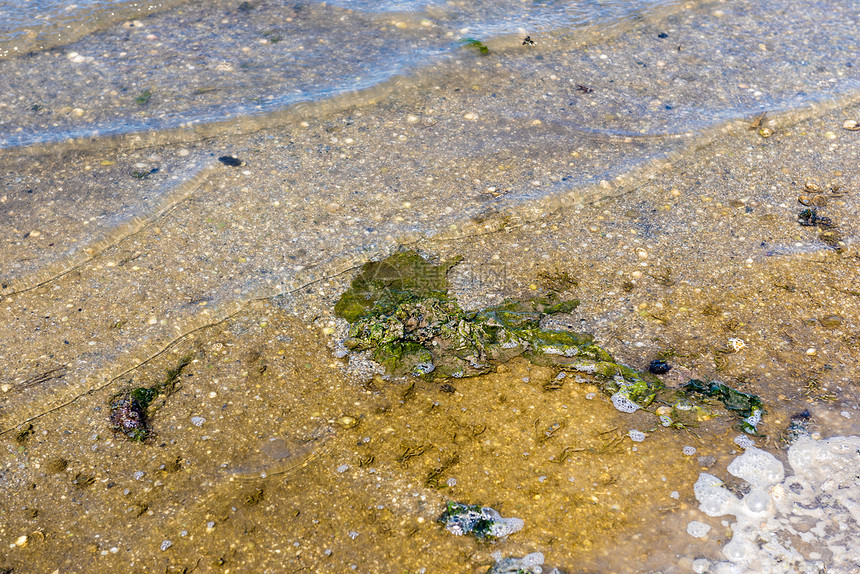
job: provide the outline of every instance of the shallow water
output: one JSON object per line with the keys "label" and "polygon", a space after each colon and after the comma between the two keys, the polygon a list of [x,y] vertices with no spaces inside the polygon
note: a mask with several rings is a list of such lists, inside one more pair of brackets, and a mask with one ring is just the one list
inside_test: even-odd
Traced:
{"label": "shallow water", "polygon": [[[583,383],[543,390],[552,373],[519,360],[489,376],[456,382],[454,394],[429,384],[363,379],[333,354],[337,329],[331,309],[360,264],[406,245],[438,260],[463,255],[451,278],[461,303],[470,308],[559,289],[583,302],[569,322],[632,367],[643,369],[660,353],[672,353],[675,366],[667,381],[713,377],[762,396],[769,410],[756,443],[782,457],[780,435],[792,415],[809,408],[820,435],[858,434],[857,162],[860,133],[841,126],[860,115],[856,5],[812,2],[526,2],[294,3],[217,1],[156,6],[154,14],[114,17],[97,5],[79,3],[77,31],[40,50],[20,32],[31,24],[23,11],[0,28],[0,44],[28,54],[0,59],[0,221],[0,289],[3,337],[0,413],[4,444],[0,537],[11,547],[3,565],[21,571],[193,568],[257,571],[309,568],[314,571],[486,571],[493,551],[519,556],[538,551],[569,572],[690,571],[693,558],[717,559],[726,528],[717,520],[705,541],[686,535],[687,521],[710,521],[698,511],[692,489],[704,455],[710,473],[722,476],[736,449],[732,418],[715,418],[688,432],[658,428],[641,444],[626,439],[628,429],[647,430],[648,419],[620,413]],[[133,384],[159,380],[188,353],[194,357],[179,388],[153,415],[154,439],[137,445],[112,432],[107,419],[112,396]],[[434,522],[447,500],[487,504],[527,522],[523,530],[492,546],[452,536]],[[836,230],[798,225],[799,195],[815,199]],[[558,422],[565,426],[551,441],[540,441],[535,429]],[[743,338],[746,348],[728,354],[728,338]],[[217,161],[227,154],[243,160],[237,168]],[[576,285],[551,280],[564,271]],[[576,456],[554,463],[566,447]]]}

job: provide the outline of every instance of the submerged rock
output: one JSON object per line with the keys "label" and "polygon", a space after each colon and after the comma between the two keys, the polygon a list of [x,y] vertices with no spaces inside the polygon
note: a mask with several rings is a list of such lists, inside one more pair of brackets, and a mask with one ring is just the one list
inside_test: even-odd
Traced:
{"label": "submerged rock", "polygon": [[518,518],[505,518],[492,508],[455,502],[448,502],[445,510],[438,520],[443,523],[448,531],[459,536],[470,534],[481,540],[494,540],[503,538],[523,528],[524,522]]}
{"label": "submerged rock", "polygon": [[181,358],[175,367],[167,370],[165,379],[148,387],[137,387],[113,396],[110,403],[110,413],[109,420],[114,431],[123,433],[131,440],[141,442],[151,435],[148,412],[153,401],[161,394],[166,396],[170,394],[176,389],[181,372],[192,360],[193,356],[189,355]]}
{"label": "submerged rock", "polygon": [[478,311],[464,311],[448,293],[447,273],[460,259],[453,259],[438,265],[430,264],[414,251],[394,254],[382,261],[367,263],[335,306],[335,314],[350,322],[349,336],[343,343],[352,351],[370,350],[374,360],[383,365],[389,374],[419,376],[427,379],[470,377],[488,372],[496,365],[523,354],[532,361],[555,365],[572,370],[594,372],[605,376],[628,375],[636,372],[616,364],[610,354],[595,344],[591,335],[540,327],[555,315],[569,313],[579,304],[576,300],[564,301],[554,294],[523,301],[511,301]]}
{"label": "submerged rock", "polygon": [[[470,377],[490,372],[495,366],[522,355],[534,363],[573,373],[592,375],[619,411],[631,413],[649,406],[656,400],[664,405],[673,405],[670,416],[660,420],[666,426],[682,427],[694,425],[707,414],[705,409],[691,403],[687,397],[696,393],[721,399],[726,407],[744,417],[741,425],[746,432],[754,433],[764,411],[759,397],[742,393],[717,382],[692,381],[681,391],[667,389],[653,373],[642,373],[616,362],[608,352],[595,344],[593,336],[550,327],[565,323],[553,318],[572,312],[580,302],[576,300],[563,300],[553,293],[523,301],[510,300],[496,306],[477,311],[465,311],[449,294],[448,271],[461,260],[457,257],[438,265],[430,264],[414,250],[395,254],[381,261],[366,263],[334,307],[335,315],[348,321],[351,325],[343,345],[352,352],[366,352],[392,376],[411,375],[429,380]],[[654,361],[650,371],[663,374],[671,367],[663,361]]]}
{"label": "submerged rock", "polygon": [[535,552],[522,557],[522,558],[511,557],[503,558],[501,552],[495,552],[492,556],[496,560],[496,564],[489,569],[486,574],[564,574],[564,571],[557,568],[552,568],[548,570],[544,564],[545,556],[540,552]]}
{"label": "submerged rock", "polygon": [[140,403],[131,396],[118,398],[111,406],[110,421],[112,426],[115,431],[123,433],[132,440],[141,441],[145,439],[149,434],[145,407],[142,407]]}

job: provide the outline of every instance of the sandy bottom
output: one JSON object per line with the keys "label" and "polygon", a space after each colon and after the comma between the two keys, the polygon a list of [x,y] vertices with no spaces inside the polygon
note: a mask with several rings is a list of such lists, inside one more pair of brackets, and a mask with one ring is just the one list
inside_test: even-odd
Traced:
{"label": "sandy bottom", "polygon": [[[500,46],[495,60],[470,53],[440,75],[276,117],[204,137],[181,132],[4,153],[2,253],[0,431],[5,453],[0,461],[0,566],[16,572],[419,572],[486,572],[495,550],[512,557],[538,551],[567,572],[688,572],[695,557],[715,559],[730,533],[725,525],[700,513],[691,488],[702,468],[733,483],[724,466],[738,453],[736,419],[724,415],[683,430],[656,427],[650,414],[621,414],[590,382],[549,385],[557,373],[518,359],[485,376],[451,382],[453,389],[421,381],[360,379],[333,352],[337,328],[331,309],[362,263],[406,246],[436,261],[463,256],[450,278],[466,308],[555,291],[582,301],[569,322],[629,366],[644,370],[656,356],[671,356],[667,385],[708,377],[761,396],[768,410],[755,443],[785,460],[782,433],[793,415],[809,410],[813,431],[828,436],[860,433],[858,342],[860,335],[860,253],[857,248],[860,132],[843,129],[845,120],[860,119],[856,96],[849,92],[762,118],[736,118],[699,131],[666,135],[671,118],[644,112],[660,89],[664,102],[714,103],[724,92],[704,95],[716,74],[706,63],[717,59],[704,10],[648,20],[592,49],[554,44],[526,57],[515,47]],[[151,438],[139,444],[111,431],[110,402],[133,386],[155,384],[188,355],[176,392],[155,402]],[[451,535],[436,521],[448,500],[487,505],[526,522],[523,530],[493,544]],[[697,23],[681,51],[658,43],[655,33]],[[812,50],[815,42],[762,33],[768,49]],[[799,225],[800,201],[815,204],[832,225]],[[684,529],[691,519],[713,526],[706,539],[692,538]],[[743,95],[756,88],[751,77],[728,79]],[[855,73],[840,60],[822,74]],[[244,163],[233,168],[216,160],[233,153]],[[802,74],[773,87],[791,93]],[[643,443],[628,438],[631,428],[649,434]]]}

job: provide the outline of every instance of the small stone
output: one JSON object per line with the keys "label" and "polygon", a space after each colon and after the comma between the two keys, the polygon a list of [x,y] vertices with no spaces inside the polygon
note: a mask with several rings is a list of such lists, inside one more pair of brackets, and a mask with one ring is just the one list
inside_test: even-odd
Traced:
{"label": "small stone", "polygon": [[197,427],[201,426],[205,423],[206,419],[202,417],[198,416],[193,416],[190,420],[193,425]]}
{"label": "small stone", "polygon": [[860,123],[856,120],[847,120],[842,125],[843,129],[851,131],[856,131],[860,130]]}
{"label": "small stone", "polygon": [[218,157],[218,161],[227,166],[232,167],[237,167],[242,166],[244,162],[238,158],[234,156],[225,156]]}
{"label": "small stone", "polygon": [[836,328],[840,326],[843,320],[841,316],[833,314],[818,319],[822,326],[827,329],[832,329]]}
{"label": "small stone", "polygon": [[733,442],[740,447],[746,449],[755,446],[755,442],[746,435],[739,435],[734,438]]}
{"label": "small stone", "polygon": [[671,370],[672,366],[663,360],[655,360],[650,363],[649,367],[649,371],[651,374],[660,375],[668,373]]}
{"label": "small stone", "polygon": [[173,542],[169,540],[164,540],[161,544],[160,548],[162,552],[166,551],[167,550],[171,547],[173,546]]}
{"label": "small stone", "polygon": [[23,547],[27,545],[28,541],[28,536],[26,535],[22,535],[16,540],[15,545],[19,547]]}
{"label": "small stone", "polygon": [[690,446],[684,446],[682,450],[683,454],[687,456],[693,456],[697,451],[698,450],[694,447]]}
{"label": "small stone", "polygon": [[729,348],[734,352],[738,352],[746,347],[744,340],[739,338],[729,338],[728,341]]}
{"label": "small stone", "polygon": [[344,415],[337,420],[338,424],[344,428],[348,429],[353,428],[359,424],[359,420],[352,416]]}

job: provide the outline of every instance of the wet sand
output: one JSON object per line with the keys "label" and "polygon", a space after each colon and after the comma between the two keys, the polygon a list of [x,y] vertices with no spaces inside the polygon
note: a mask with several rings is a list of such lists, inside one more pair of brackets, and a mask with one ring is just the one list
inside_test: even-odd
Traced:
{"label": "wet sand", "polygon": [[[362,263],[408,246],[435,260],[464,256],[451,275],[459,300],[469,308],[556,291],[582,301],[570,321],[626,365],[643,370],[661,353],[673,356],[669,385],[694,377],[717,379],[762,397],[768,411],[756,444],[780,456],[790,416],[809,409],[815,431],[826,437],[858,433],[858,157],[860,133],[841,126],[860,115],[850,22],[856,10],[772,4],[771,9],[715,4],[678,5],[603,33],[539,38],[534,50],[511,37],[489,42],[489,56],[464,48],[442,62],[369,90],[200,127],[164,127],[153,132],[4,149],[2,157],[2,379],[0,411],[4,445],[0,537],[9,550],[0,565],[16,572],[165,571],[242,571],[484,572],[498,549],[506,556],[538,551],[567,572],[689,572],[692,558],[718,558],[727,528],[698,512],[691,488],[703,464],[720,476],[737,450],[733,417],[717,417],[689,430],[656,428],[647,414],[623,415],[589,385],[566,381],[559,390],[543,389],[554,373],[519,359],[489,375],[454,382],[454,393],[424,382],[359,378],[333,353],[338,327],[331,308]],[[151,419],[154,436],[140,445],[112,431],[108,418],[112,398],[133,386],[157,382],[185,356],[193,356],[177,391],[162,401]],[[524,530],[492,545],[452,536],[436,522],[447,500],[485,504],[526,521]],[[36,74],[23,99],[3,108],[28,134],[51,134],[51,121],[29,117],[43,78]],[[148,108],[131,102],[142,82],[115,103],[108,96],[83,126],[118,124]],[[88,106],[105,87],[70,81],[64,130],[88,119]],[[183,15],[168,12],[91,41],[111,46],[110,34],[135,34],[187,24]],[[836,227],[800,226],[802,194]],[[422,38],[445,33],[418,22],[384,28]],[[63,53],[39,52],[30,59],[73,66],[72,45]],[[683,530],[691,519],[711,523],[709,539],[694,539]],[[816,56],[824,29],[838,40],[825,62]],[[630,428],[650,432],[644,443],[625,438]],[[231,87],[242,99],[255,92],[247,81]],[[159,81],[183,83],[178,64]],[[244,163],[232,168],[216,159],[232,153]],[[730,337],[744,340],[745,348],[728,353]],[[176,110],[194,114],[207,107],[197,102]],[[538,431],[561,422],[549,441]]]}

